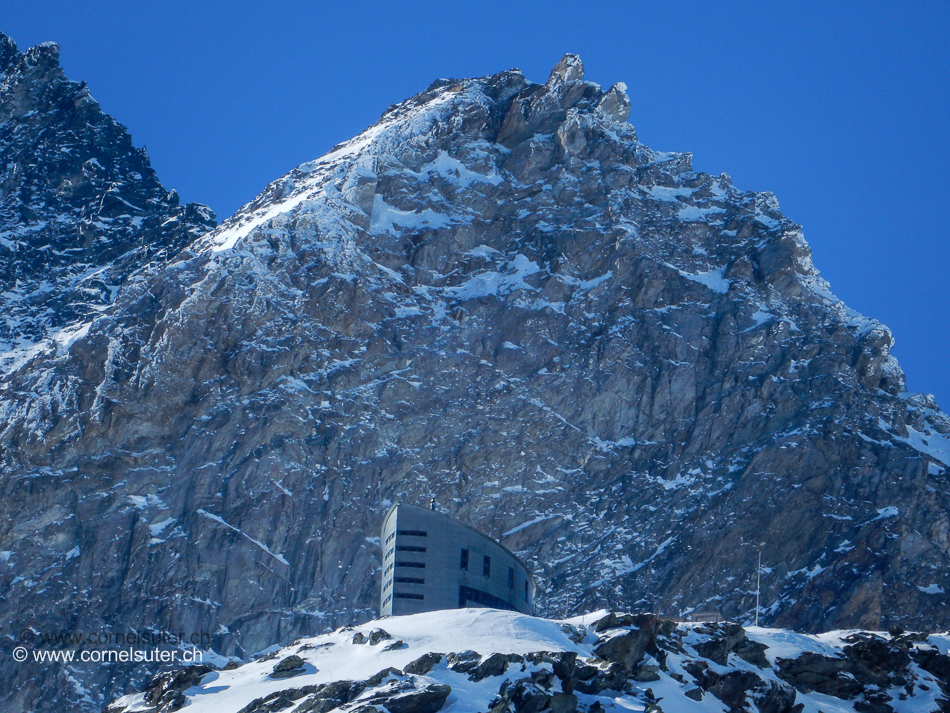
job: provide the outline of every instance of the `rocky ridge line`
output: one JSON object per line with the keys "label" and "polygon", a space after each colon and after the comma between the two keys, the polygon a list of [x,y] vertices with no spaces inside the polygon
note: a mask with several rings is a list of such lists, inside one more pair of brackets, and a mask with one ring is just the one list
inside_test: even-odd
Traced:
{"label": "rocky ridge line", "polygon": [[0,33],[0,309],[0,370],[9,371],[43,349],[61,350],[86,325],[111,303],[129,276],[150,263],[163,262],[216,224],[209,208],[196,204],[180,205],[177,193],[163,189],[143,149],[135,149],[125,128],[101,110],[84,83],[69,81],[59,63],[59,46],[46,42],[21,54],[12,39]]}

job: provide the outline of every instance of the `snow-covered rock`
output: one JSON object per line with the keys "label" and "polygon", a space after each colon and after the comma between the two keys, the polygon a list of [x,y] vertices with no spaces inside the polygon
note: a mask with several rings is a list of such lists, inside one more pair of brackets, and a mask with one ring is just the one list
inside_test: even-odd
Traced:
{"label": "snow-covered rock", "polygon": [[198,204],[179,205],[178,195],[162,188],[144,150],[135,149],[125,128],[100,108],[84,83],[69,81],[59,63],[59,47],[48,42],[21,54],[12,39],[0,33],[0,373],[8,372],[40,353],[61,353],[90,326],[134,272],[160,263],[215,225],[211,210]]}
{"label": "snow-covered rock", "polygon": [[[159,713],[170,709],[195,713],[296,713],[342,711],[405,713],[494,713],[620,711],[683,713],[838,713],[861,711],[880,713],[929,713],[950,709],[950,639],[944,635],[843,631],[811,636],[783,630],[723,624],[676,624],[651,615],[619,615],[603,611],[559,622],[494,610],[467,609],[388,618],[302,640],[247,663],[216,670],[211,666],[196,666],[156,676],[142,693],[127,695],[111,704],[106,713]],[[375,641],[370,636],[382,632],[389,636]]]}

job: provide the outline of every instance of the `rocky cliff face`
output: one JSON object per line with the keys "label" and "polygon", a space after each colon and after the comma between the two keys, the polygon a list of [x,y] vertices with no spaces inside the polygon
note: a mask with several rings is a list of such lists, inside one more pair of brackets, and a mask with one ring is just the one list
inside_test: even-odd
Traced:
{"label": "rocky cliff face", "polygon": [[[444,80],[390,110],[368,131],[270,185],[256,200],[167,263],[134,273],[66,350],[42,356],[10,374],[0,387],[2,615],[18,631],[160,630],[211,633],[215,650],[243,657],[266,646],[373,616],[377,607],[378,521],[391,502],[429,500],[519,552],[537,574],[539,611],[556,615],[607,604],[672,613],[710,607],[746,621],[753,616],[755,562],[761,546],[763,621],[810,631],[850,626],[946,628],[948,582],[950,422],[930,399],[905,393],[887,329],[836,301],[814,267],[800,228],[782,214],[772,195],[738,190],[728,178],[693,172],[688,154],[658,153],[639,143],[627,119],[631,106],[622,84],[606,90],[584,79],[580,60],[568,54],[543,85],[527,81],[518,70],[473,80]],[[74,666],[69,674],[96,703],[121,692],[132,674]],[[36,670],[36,685],[52,685],[56,672]],[[5,693],[24,706],[35,689]]]}
{"label": "rocky cliff face", "polygon": [[21,54],[12,40],[0,32],[0,302],[4,310],[0,323],[0,370],[9,371],[41,351],[60,348],[110,303],[129,275],[151,261],[162,261],[215,225],[210,209],[194,204],[180,207],[177,195],[162,188],[143,150],[135,149],[124,127],[103,112],[84,84],[67,80],[58,62],[59,46],[49,42]]}

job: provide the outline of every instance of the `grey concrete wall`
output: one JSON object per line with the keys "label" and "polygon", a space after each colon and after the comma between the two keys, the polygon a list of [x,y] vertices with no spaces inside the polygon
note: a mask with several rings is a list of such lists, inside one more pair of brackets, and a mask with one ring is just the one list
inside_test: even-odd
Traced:
{"label": "grey concrete wall", "polygon": [[[517,611],[530,614],[533,610],[533,583],[527,570],[518,558],[494,540],[460,522],[431,510],[400,504],[393,507],[384,519],[381,535],[383,558],[380,603],[380,616],[410,614],[459,607],[459,588],[463,586],[484,592],[505,602]],[[468,571],[460,569],[462,549],[470,551]],[[425,569],[397,566],[399,562],[424,563]],[[424,584],[398,582],[398,578],[424,578]],[[489,577],[483,574],[486,555],[491,561]],[[424,599],[400,598],[397,594],[420,594]],[[426,532],[426,536],[406,534],[406,530]],[[466,606],[485,606],[480,602],[468,601]],[[513,574],[513,587],[509,587],[509,567]],[[424,553],[404,548],[426,548]]]}

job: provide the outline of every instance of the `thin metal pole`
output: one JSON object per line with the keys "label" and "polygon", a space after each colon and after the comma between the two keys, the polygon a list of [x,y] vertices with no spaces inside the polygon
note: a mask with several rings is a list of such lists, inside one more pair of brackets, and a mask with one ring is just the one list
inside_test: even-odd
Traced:
{"label": "thin metal pole", "polygon": [[759,625],[760,597],[760,586],[761,564],[761,548],[760,546],[758,556],[757,580],[756,599],[756,603],[755,626],[758,627]]}

